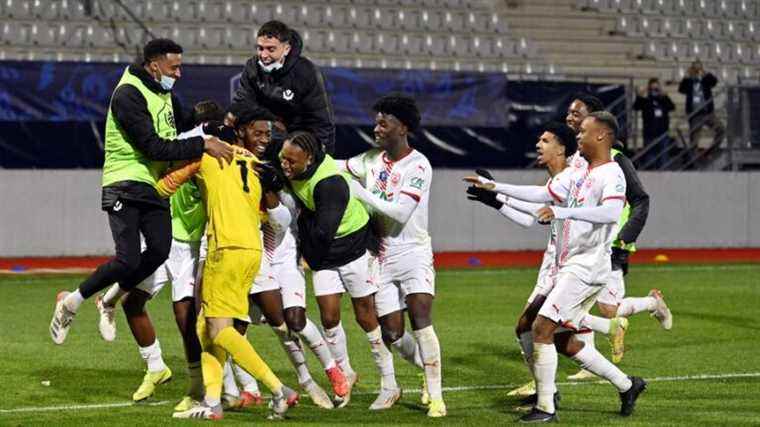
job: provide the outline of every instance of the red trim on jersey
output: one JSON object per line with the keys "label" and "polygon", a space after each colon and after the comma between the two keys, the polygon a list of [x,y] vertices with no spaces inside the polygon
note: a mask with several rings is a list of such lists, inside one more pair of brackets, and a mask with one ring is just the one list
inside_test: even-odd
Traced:
{"label": "red trim on jersey", "polygon": [[564,203],[564,201],[553,191],[552,191],[550,183],[548,183],[547,186],[547,188],[551,196],[559,203]]}
{"label": "red trim on jersey", "polygon": [[392,164],[398,162],[402,160],[415,151],[414,148],[410,147],[408,152],[403,154],[399,159],[395,160],[390,159],[387,154],[387,151],[383,151],[381,159],[387,164],[389,163]]}
{"label": "red trim on jersey", "polygon": [[410,197],[419,203],[420,201],[420,196],[416,194],[405,191],[401,191],[400,194],[404,194]]}

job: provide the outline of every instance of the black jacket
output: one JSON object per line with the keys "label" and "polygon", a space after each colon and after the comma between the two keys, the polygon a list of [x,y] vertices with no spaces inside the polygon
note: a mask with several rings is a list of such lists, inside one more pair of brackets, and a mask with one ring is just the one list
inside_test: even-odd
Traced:
{"label": "black jacket", "polygon": [[[366,251],[372,247],[374,235],[368,224],[356,231],[341,238],[335,237],[350,198],[350,191],[348,185],[343,177],[336,175],[322,180],[314,187],[314,198],[315,210],[311,211],[302,205],[298,219],[298,248],[311,269],[315,271],[333,268],[348,264],[362,256]],[[311,177],[324,159],[323,155],[316,157],[316,160],[298,179],[307,179]]]}
{"label": "black jacket", "polygon": [[669,119],[669,112],[674,111],[675,107],[671,99],[665,94],[655,95],[651,94],[647,97],[636,96],[633,109],[642,112],[644,138],[648,140],[656,137],[668,131],[670,126]]}
{"label": "black jacket", "polygon": [[[706,73],[699,81],[697,77],[684,77],[680,83],[678,91],[686,96],[686,111],[689,115],[694,109],[693,101],[694,95],[693,91],[695,82],[700,81],[702,90],[702,102],[712,101],[712,89],[718,84],[718,80],[712,73]],[[714,111],[714,106],[712,102],[708,102],[710,103],[702,109],[700,113],[710,113]]]}
{"label": "black jacket", "polygon": [[629,218],[625,225],[621,228],[618,234],[618,239],[622,240],[626,243],[631,243],[635,242],[645,226],[649,211],[649,195],[645,190],[637,174],[634,166],[630,159],[622,153],[619,153],[613,157],[622,170],[626,181],[626,199],[631,209]]}
{"label": "black jacket", "polygon": [[240,86],[233,98],[233,102],[244,102],[250,105],[264,107],[283,121],[290,132],[299,130],[312,132],[322,144],[327,153],[333,153],[335,141],[335,126],[332,108],[326,92],[323,76],[317,66],[301,54],[303,43],[299,34],[293,30],[290,51],[281,69],[266,73],[260,68],[256,55],[248,60],[241,77]]}
{"label": "black jacket", "polygon": [[[147,102],[138,89],[131,85],[122,85],[115,90],[111,99],[110,109],[114,120],[124,131],[130,143],[150,160],[162,161],[195,159],[203,155],[204,141],[202,137],[196,137],[180,140],[163,139],[156,134],[151,116],[147,107]],[[102,199],[102,209],[108,209],[118,198],[154,204],[168,207],[168,202],[160,197],[154,188],[149,184],[133,181],[121,181],[103,188]],[[148,89],[157,93],[168,93],[145,70],[140,64],[134,64],[129,67],[130,72],[141,80]],[[189,123],[183,114],[179,101],[172,94],[173,113],[178,132],[187,129]]]}

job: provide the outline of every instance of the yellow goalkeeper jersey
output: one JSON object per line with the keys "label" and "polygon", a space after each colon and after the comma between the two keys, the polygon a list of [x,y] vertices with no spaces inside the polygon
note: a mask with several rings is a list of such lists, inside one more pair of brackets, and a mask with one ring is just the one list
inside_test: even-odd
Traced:
{"label": "yellow goalkeeper jersey", "polygon": [[234,161],[230,164],[220,165],[218,160],[206,154],[200,159],[166,175],[157,183],[157,190],[162,196],[167,197],[176,191],[180,186],[194,175],[199,186],[206,208],[208,220],[206,232],[210,251],[223,248],[237,248],[261,250],[260,211],[262,188],[253,166],[260,161],[252,153],[240,147],[235,147]]}

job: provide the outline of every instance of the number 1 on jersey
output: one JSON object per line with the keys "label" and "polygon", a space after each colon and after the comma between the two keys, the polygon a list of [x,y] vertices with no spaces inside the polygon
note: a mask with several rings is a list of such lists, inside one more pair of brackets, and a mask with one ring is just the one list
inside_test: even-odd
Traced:
{"label": "number 1 on jersey", "polygon": [[240,167],[241,177],[243,184],[243,191],[247,193],[249,192],[249,189],[247,181],[248,170],[247,163],[245,160],[237,160],[236,162],[239,166]]}

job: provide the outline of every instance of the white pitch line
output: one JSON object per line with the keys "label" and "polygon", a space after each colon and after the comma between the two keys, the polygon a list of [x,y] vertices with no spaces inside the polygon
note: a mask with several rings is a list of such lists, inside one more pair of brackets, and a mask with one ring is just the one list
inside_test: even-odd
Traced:
{"label": "white pitch line", "polygon": [[[760,270],[760,265],[750,265],[746,264],[730,265],[695,265],[691,266],[685,265],[661,266],[652,267],[648,266],[637,266],[634,264],[635,271],[644,273],[651,272],[668,272],[691,271],[716,271],[739,270]],[[535,269],[534,267],[512,267],[514,268],[474,269],[442,270],[436,271],[436,275],[468,275],[472,274],[489,275],[496,275],[511,274],[514,270]]]}
{"label": "white pitch line", "polygon": [[[169,401],[161,401],[157,402],[142,404],[136,404],[133,402],[124,402],[97,404],[65,405],[42,407],[27,407],[7,409],[0,409],[0,414],[9,413],[39,412],[52,411],[97,409],[126,407],[146,405],[147,406],[161,406],[170,403]],[[707,380],[733,379],[740,378],[760,378],[760,372],[750,372],[746,373],[710,374],[645,378],[648,383],[657,382],[675,382],[684,381]],[[497,384],[494,385],[460,386],[450,387],[443,387],[442,391],[447,392],[460,392],[484,390],[501,390],[514,388],[523,384]],[[605,381],[582,381],[578,382],[560,382],[556,384],[562,386],[571,386],[605,384],[608,383]],[[422,389],[408,389],[404,388],[404,393],[420,393]],[[355,395],[376,395],[378,391],[371,392],[356,392]]]}

